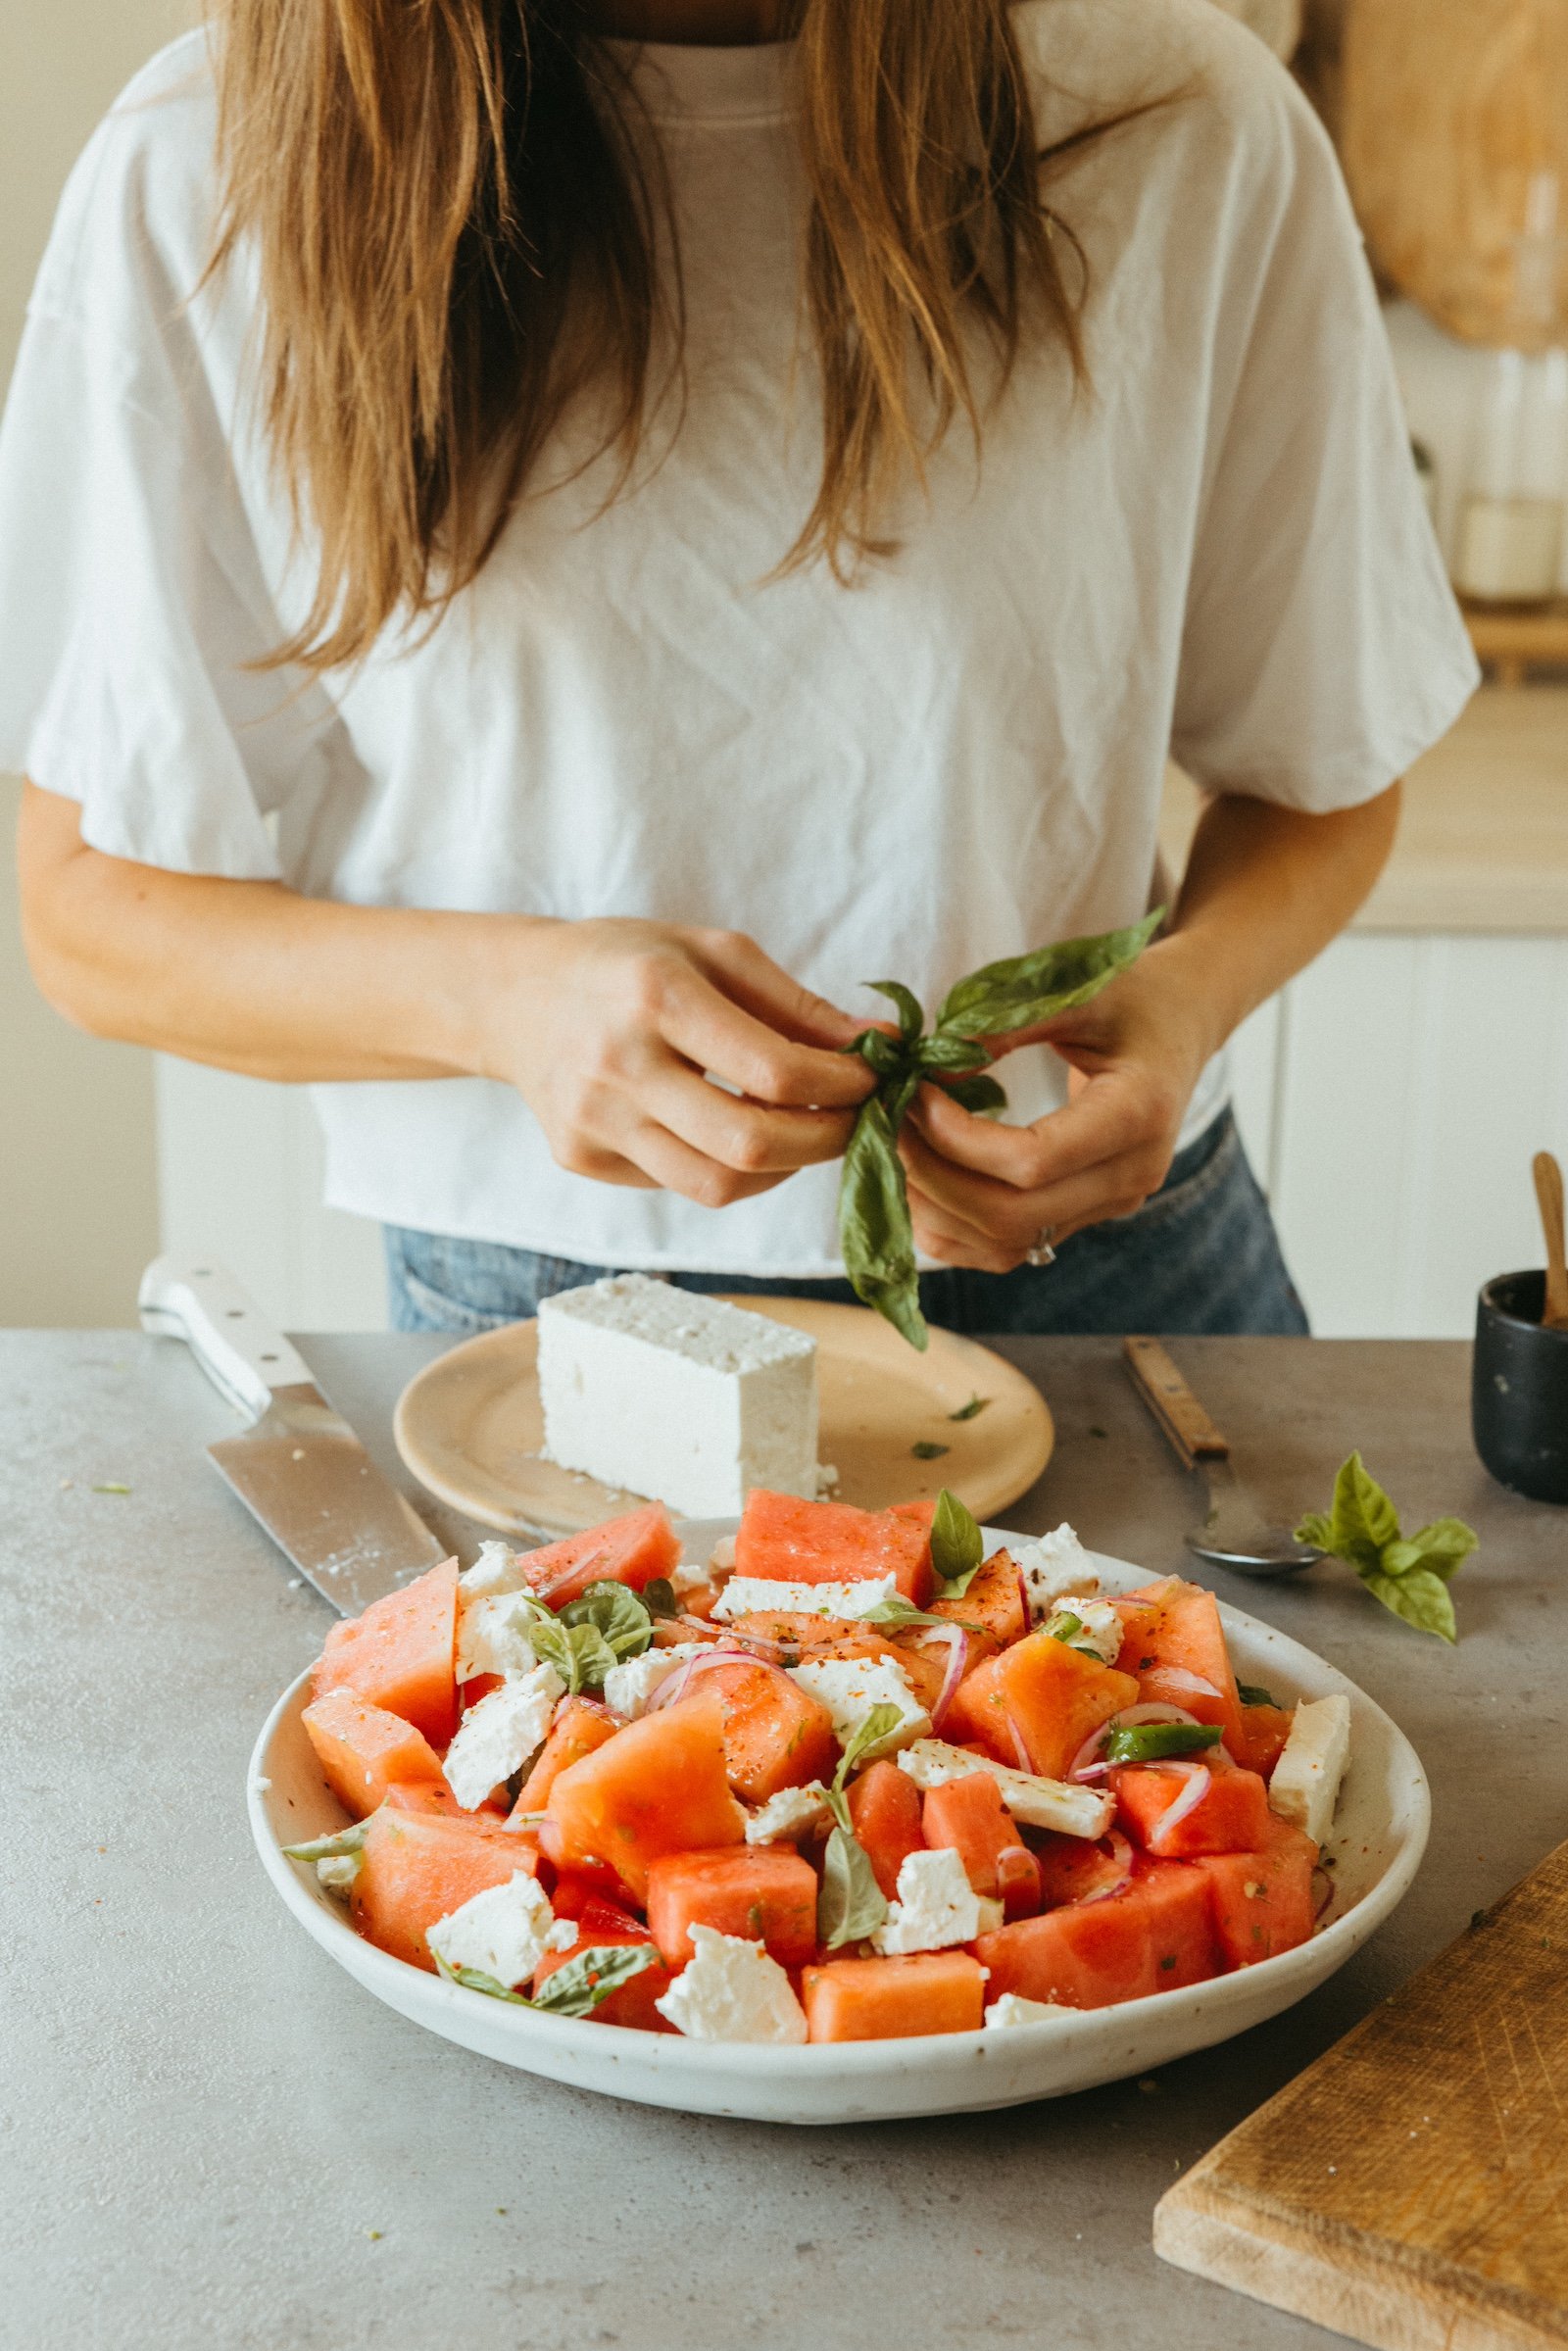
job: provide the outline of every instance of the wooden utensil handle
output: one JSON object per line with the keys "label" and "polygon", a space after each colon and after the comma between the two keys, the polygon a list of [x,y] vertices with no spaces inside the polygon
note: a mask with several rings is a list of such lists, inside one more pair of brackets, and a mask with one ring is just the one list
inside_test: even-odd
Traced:
{"label": "wooden utensil handle", "polygon": [[1533,1162],[1533,1173],[1545,1245],[1547,1260],[1543,1319],[1547,1328],[1568,1326],[1568,1261],[1565,1257],[1564,1223],[1564,1189],[1561,1168],[1551,1151],[1537,1152]]}
{"label": "wooden utensil handle", "polygon": [[1227,1458],[1230,1450],[1228,1442],[1196,1396],[1162,1345],[1151,1337],[1129,1336],[1124,1339],[1123,1354],[1136,1387],[1184,1465],[1190,1468],[1201,1460]]}

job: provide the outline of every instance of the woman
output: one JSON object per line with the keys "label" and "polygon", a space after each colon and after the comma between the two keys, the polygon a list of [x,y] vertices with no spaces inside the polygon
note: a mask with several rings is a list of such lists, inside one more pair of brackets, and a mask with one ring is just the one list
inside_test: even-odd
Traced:
{"label": "woman", "polygon": [[24,770],[24,917],[39,985],[89,1030],[318,1090],[333,1203],[384,1221],[399,1324],[473,1330],[609,1266],[663,1270],[696,1286],[836,1289],[835,1168],[869,1073],[838,1050],[880,1005],[861,984],[888,971],[931,1003],[978,963],[1134,920],[1157,899],[1156,804],[1171,748],[1209,796],[1167,931],[1126,977],[1007,1063],[1012,1124],[989,1123],[927,1088],[902,1143],[930,1313],[961,1328],[1299,1331],[1305,1324],[1225,1107],[1224,1039],[1344,925],[1391,845],[1399,773],[1456,715],[1475,674],[1416,490],[1372,291],[1329,147],[1285,73],[1204,0],[227,0],[214,28],[155,60],[96,135],[70,184],[35,294],[0,447],[0,761]]}

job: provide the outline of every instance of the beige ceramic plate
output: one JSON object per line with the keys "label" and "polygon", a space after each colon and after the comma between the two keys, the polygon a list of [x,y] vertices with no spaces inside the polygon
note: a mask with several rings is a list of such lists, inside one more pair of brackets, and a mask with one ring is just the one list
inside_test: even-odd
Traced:
{"label": "beige ceramic plate", "polygon": [[[1011,1364],[971,1341],[932,1328],[928,1352],[919,1354],[869,1309],[814,1300],[746,1296],[732,1302],[808,1332],[817,1341],[820,1404],[819,1457],[837,1467],[837,1497],[869,1509],[936,1494],[946,1484],[983,1520],[1005,1507],[1036,1482],[1054,1450],[1054,1422],[1038,1391]],[[639,1499],[540,1458],[543,1431],[536,1372],[537,1324],[527,1320],[466,1341],[425,1368],[406,1388],[395,1412],[395,1439],[406,1466],[439,1498],[476,1520],[509,1534],[576,1532],[631,1506]],[[910,1448],[922,1441],[949,1448],[938,1458],[920,1459]],[[950,1417],[978,1395],[988,1401],[966,1422]]]}

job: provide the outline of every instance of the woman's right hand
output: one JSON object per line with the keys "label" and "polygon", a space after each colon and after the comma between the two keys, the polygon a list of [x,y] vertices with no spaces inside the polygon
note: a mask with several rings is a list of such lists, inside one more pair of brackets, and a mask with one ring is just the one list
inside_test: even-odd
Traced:
{"label": "woman's right hand", "polygon": [[876,1082],[863,1060],[838,1052],[864,1026],[802,987],[743,934],[624,918],[524,921],[512,928],[504,953],[488,962],[478,1055],[481,1073],[514,1086],[537,1117],[559,1165],[601,1182],[670,1190],[704,1206],[721,1206],[771,1189],[803,1166],[839,1157],[847,1147],[856,1110]]}

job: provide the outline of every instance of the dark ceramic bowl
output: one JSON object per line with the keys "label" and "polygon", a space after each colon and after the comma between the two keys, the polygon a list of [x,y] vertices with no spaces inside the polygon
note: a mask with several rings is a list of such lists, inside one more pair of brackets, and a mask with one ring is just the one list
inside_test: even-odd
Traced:
{"label": "dark ceramic bowl", "polygon": [[1501,1485],[1539,1501],[1568,1504],[1568,1330],[1546,1329],[1542,1326],[1545,1276],[1542,1270],[1499,1275],[1479,1293],[1472,1382],[1472,1421],[1475,1445],[1485,1467]]}

